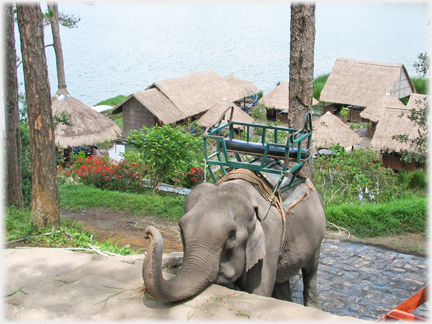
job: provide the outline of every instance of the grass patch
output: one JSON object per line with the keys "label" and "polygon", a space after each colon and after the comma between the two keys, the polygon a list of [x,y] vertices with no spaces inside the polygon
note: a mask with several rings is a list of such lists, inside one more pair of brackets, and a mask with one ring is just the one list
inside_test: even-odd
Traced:
{"label": "grass patch", "polygon": [[95,106],[100,105],[108,105],[114,107],[128,97],[124,95],[118,95],[118,96],[104,100],[96,104]]}
{"label": "grass patch", "polygon": [[138,214],[152,216],[158,216],[173,221],[177,221],[184,213],[183,207],[186,196],[176,196],[172,194],[157,192],[153,195],[149,189],[147,194],[138,194],[113,191],[106,191],[81,184],[73,184],[69,183],[60,186],[60,201],[62,207],[68,207],[76,211],[86,207],[97,207],[101,206],[109,208],[113,210],[124,210],[132,214]]}
{"label": "grass patch", "polygon": [[410,79],[413,81],[417,93],[422,94],[428,94],[428,83],[426,78],[420,77],[414,77]]}
{"label": "grass patch", "polygon": [[426,235],[427,227],[427,198],[419,197],[410,197],[412,198],[396,200],[387,203],[360,205],[332,205],[325,208],[327,220],[337,225],[345,228],[353,234],[359,237],[372,237],[389,236],[408,232]]}
{"label": "grass patch", "polygon": [[[124,255],[140,253],[140,251],[135,251],[128,245],[121,247],[113,240],[98,242],[90,239],[93,233],[84,228],[85,227],[77,222],[73,222],[69,220],[60,220],[60,225],[65,232],[59,231],[54,233],[52,228],[42,228],[38,230],[33,229],[31,225],[30,214],[30,209],[28,208],[21,210],[12,207],[7,210],[5,218],[6,232],[5,241],[8,242],[28,237],[32,237],[25,241],[26,246],[42,247],[73,248],[90,248],[89,243],[100,248],[103,251]],[[46,233],[52,233],[48,235],[40,235]]]}
{"label": "grass patch", "polygon": [[323,74],[325,75],[321,75],[314,79],[313,84],[313,97],[317,99],[318,100],[320,99],[320,95],[323,88],[329,76],[329,74]]}

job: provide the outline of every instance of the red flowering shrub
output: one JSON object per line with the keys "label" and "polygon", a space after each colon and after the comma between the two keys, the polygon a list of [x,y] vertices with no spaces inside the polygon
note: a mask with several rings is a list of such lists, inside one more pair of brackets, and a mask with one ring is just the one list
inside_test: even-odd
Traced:
{"label": "red flowering shrub", "polygon": [[194,167],[188,172],[180,174],[177,178],[173,178],[176,185],[187,188],[192,188],[203,182],[204,178],[204,170],[200,167],[198,168]]}
{"label": "red flowering shrub", "polygon": [[88,157],[78,157],[76,161],[67,169],[59,170],[65,176],[74,178],[81,183],[102,189],[126,192],[140,193],[145,192],[144,181],[142,180],[146,173],[147,167],[141,163],[134,161],[128,161],[124,160],[120,163],[109,159],[108,157],[96,156],[92,156]]}

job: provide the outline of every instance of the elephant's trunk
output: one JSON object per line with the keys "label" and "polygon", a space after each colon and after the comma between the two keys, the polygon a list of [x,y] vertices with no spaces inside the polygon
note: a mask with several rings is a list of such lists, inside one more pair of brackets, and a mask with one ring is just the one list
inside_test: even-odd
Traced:
{"label": "elephant's trunk", "polygon": [[[204,253],[193,250],[203,249],[197,246],[194,248],[192,244],[184,254],[183,262],[181,268],[176,276],[171,279],[166,280],[163,276],[162,269],[162,262],[163,240],[158,230],[152,226],[148,226],[145,231],[146,238],[150,239],[150,246],[145,257],[143,268],[143,278],[146,289],[151,296],[159,300],[167,302],[174,302],[186,299],[194,296],[201,292],[210,284],[216,280],[219,268],[219,260],[211,253]],[[206,254],[206,258],[198,257]],[[209,260],[207,256],[212,259]]]}

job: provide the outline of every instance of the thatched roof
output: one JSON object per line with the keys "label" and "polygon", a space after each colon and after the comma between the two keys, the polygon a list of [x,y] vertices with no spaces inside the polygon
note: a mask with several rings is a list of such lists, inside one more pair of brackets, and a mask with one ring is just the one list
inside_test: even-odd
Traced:
{"label": "thatched roof", "polygon": [[58,124],[54,132],[55,138],[55,144],[63,148],[80,146],[81,145],[89,145],[106,141],[115,140],[121,133],[120,128],[111,120],[83,103],[77,99],[71,96],[66,97],[62,95],[52,100],[52,113],[59,116],[62,111],[65,111],[71,115],[71,120],[72,126],[67,126],[62,124]]}
{"label": "thatched roof", "polygon": [[428,103],[428,97],[427,95],[419,94],[416,93],[411,95],[408,102],[406,106],[407,109],[411,109],[415,108],[417,109],[421,107],[421,108],[425,108],[425,107]]}
{"label": "thatched roof", "polygon": [[342,122],[342,120],[329,112],[328,112],[312,122],[313,128],[312,138],[313,140],[313,146],[316,147],[328,148],[339,143],[344,148],[350,147],[354,145],[358,145],[362,143],[363,139],[357,134],[352,130],[351,130],[349,126]]}
{"label": "thatched roof", "polygon": [[360,114],[362,118],[370,120],[374,122],[378,122],[381,119],[384,112],[387,107],[398,108],[404,108],[406,107],[400,100],[389,94],[385,94],[387,95],[382,96],[374,102],[368,105]]}
{"label": "thatched roof", "polygon": [[[278,85],[275,89],[274,89],[264,96],[259,100],[259,104],[263,104],[267,108],[273,108],[277,110],[285,110],[289,108],[289,80],[288,80]],[[312,100],[312,105],[316,105],[320,102],[314,98]]]}
{"label": "thatched roof", "polygon": [[[240,108],[233,103],[226,100],[221,100],[214,104],[198,121],[198,123],[205,127],[215,124],[219,119],[222,114],[229,106],[234,106],[233,121],[237,122],[252,123],[254,122],[252,117],[251,117],[245,112]],[[231,111],[229,109],[224,117],[226,121],[230,116]]]}
{"label": "thatched roof", "polygon": [[155,116],[166,124],[173,123],[188,116],[177,108],[167,97],[156,88],[152,88],[133,94],[134,97]]}
{"label": "thatched roof", "polygon": [[186,118],[206,111],[213,105],[221,100],[226,99],[231,102],[241,99],[245,96],[256,94],[258,90],[252,83],[236,78],[232,74],[222,79],[213,69],[201,72],[176,78],[156,82],[145,90],[131,95],[116,106],[112,113],[114,114],[122,112],[122,105],[133,97],[139,101],[165,124],[173,123]]}
{"label": "thatched roof", "polygon": [[232,74],[231,74],[221,78],[225,81],[230,85],[232,93],[233,93],[234,100],[236,100],[258,93],[258,89],[252,82],[245,80],[240,79],[236,77]]}
{"label": "thatched roof", "polygon": [[387,93],[389,93],[397,98],[401,98],[409,96],[412,92],[416,92],[413,84],[403,64],[389,63],[385,63],[337,58],[335,63],[320,95],[321,101],[366,107],[374,102],[379,98]]}
{"label": "thatched roof", "polygon": [[[383,150],[397,152],[410,151],[410,143],[401,143],[391,138],[395,135],[408,134],[409,138],[413,139],[417,137],[419,128],[415,123],[408,118],[411,108],[416,107],[411,105],[416,105],[416,100],[428,98],[425,96],[416,94],[411,96],[406,108],[386,108],[384,112],[383,116],[378,124],[371,142],[372,147]],[[424,103],[423,99],[421,103]]]}

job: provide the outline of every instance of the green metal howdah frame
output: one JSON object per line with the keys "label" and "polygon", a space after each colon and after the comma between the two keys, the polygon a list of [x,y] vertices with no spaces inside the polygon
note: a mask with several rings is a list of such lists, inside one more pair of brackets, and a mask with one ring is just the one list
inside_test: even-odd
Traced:
{"label": "green metal howdah frame", "polygon": [[[232,106],[224,111],[218,122],[207,128],[203,135],[205,158],[205,168],[208,169],[212,179],[216,184],[216,179],[211,167],[216,165],[220,167],[224,175],[232,168],[242,168],[247,169],[256,173],[263,172],[280,175],[280,176],[274,187],[273,194],[277,191],[281,185],[285,177],[291,177],[287,184],[280,188],[282,192],[301,182],[305,181],[305,178],[299,176],[299,172],[310,157],[310,150],[312,130],[311,114],[307,112],[304,118],[304,127],[299,130],[285,127],[237,122],[232,121],[233,114],[234,110]],[[235,128],[246,127],[246,140],[235,139]],[[216,140],[216,151],[209,155],[207,151],[209,145],[208,140]],[[251,142],[251,130],[261,134],[261,142]],[[239,152],[252,157],[253,158],[245,162],[240,158]],[[230,117],[225,124],[221,123],[229,109],[231,109]],[[286,144],[278,144],[279,139],[286,138]],[[273,142],[266,142],[266,136],[274,139]]]}

